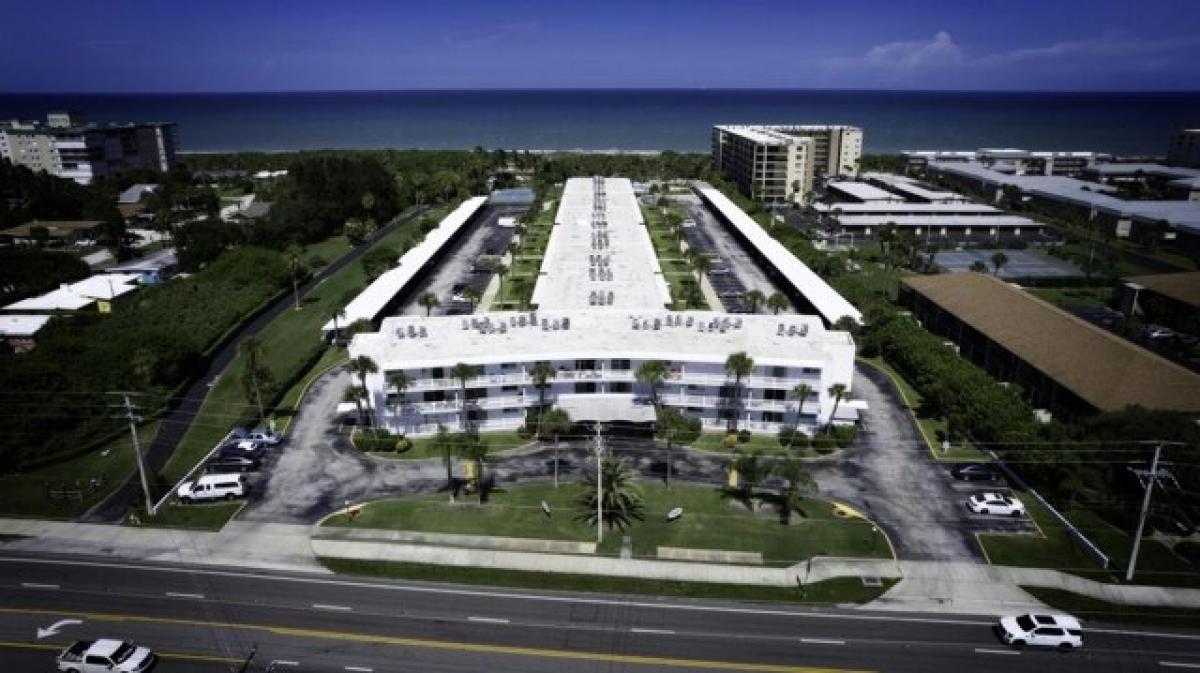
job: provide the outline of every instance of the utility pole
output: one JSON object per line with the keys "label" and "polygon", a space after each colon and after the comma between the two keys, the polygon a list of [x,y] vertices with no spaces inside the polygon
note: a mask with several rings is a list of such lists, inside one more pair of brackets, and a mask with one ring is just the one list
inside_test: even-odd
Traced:
{"label": "utility pole", "polygon": [[1155,446],[1149,473],[1145,487],[1144,496],[1125,578],[1126,582],[1131,582],[1134,574],[1144,527],[1150,505],[1153,489],[1158,477],[1158,466],[1163,443],[1159,442]]}
{"label": "utility pole", "polygon": [[144,496],[147,515],[152,517],[156,515],[156,510],[149,487],[144,460],[139,441],[136,423],[141,418],[134,413],[134,408],[128,392],[117,393],[122,395],[125,412],[125,417],[128,421],[131,434],[131,438],[135,455]]}
{"label": "utility pole", "polygon": [[597,422],[595,428],[596,432],[595,441],[595,446],[597,469],[597,498],[596,502],[597,524],[597,545],[603,542],[603,505],[602,501],[603,491],[603,473],[602,460],[604,449],[601,423]]}

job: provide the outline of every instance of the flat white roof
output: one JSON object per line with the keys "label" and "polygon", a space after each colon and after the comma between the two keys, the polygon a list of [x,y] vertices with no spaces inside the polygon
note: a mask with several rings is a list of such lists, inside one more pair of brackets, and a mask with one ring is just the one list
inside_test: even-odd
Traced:
{"label": "flat white roof", "polygon": [[134,204],[139,202],[146,193],[151,193],[157,190],[159,186],[158,184],[139,183],[131,186],[120,194],[117,201],[122,204]]}
{"label": "flat white roof", "polygon": [[802,295],[831,325],[844,316],[848,316],[857,322],[862,322],[862,313],[767,232],[754,220],[718,190],[710,187],[698,188],[698,193],[719,212],[793,286],[796,292]]}
{"label": "flat white roof", "polygon": [[65,288],[60,288],[43,295],[22,300],[4,307],[5,311],[43,311],[66,310],[78,310],[94,303],[95,299],[81,296]]}
{"label": "flat white roof", "polygon": [[863,182],[845,181],[833,181],[828,183],[827,187],[864,202],[902,202],[903,198],[896,194]]}
{"label": "flat white roof", "polygon": [[[595,178],[568,178],[530,303],[541,309],[568,309],[593,307],[616,310],[661,309],[670,304],[671,298],[647,228],[644,224],[631,182],[623,178],[599,178],[604,190],[604,199],[597,199]],[[608,244],[595,247],[605,235]],[[592,301],[602,295],[603,302]]]}
{"label": "flat white roof", "polygon": [[843,215],[899,215],[910,214],[914,215],[957,214],[982,215],[1002,215],[1003,211],[992,206],[967,202],[954,203],[840,203],[836,204],[814,203],[813,208],[818,211],[831,213],[835,210],[840,210]]}
{"label": "flat white roof", "polygon": [[874,181],[887,185],[892,190],[911,197],[925,200],[934,203],[960,202],[967,201],[966,197],[951,191],[929,189],[917,181],[907,177],[888,173],[869,172],[862,175],[863,179]]}
{"label": "flat white roof", "polygon": [[383,319],[380,332],[355,334],[351,347],[353,352],[370,354],[382,370],[450,366],[460,362],[477,365],[501,362],[618,358],[723,363],[732,352],[745,351],[760,365],[825,367],[833,357],[842,357],[855,345],[848,332],[827,330],[816,315],[732,315],[716,312],[651,310],[645,311],[598,310],[588,309],[557,311],[503,312],[464,316],[399,316]]}
{"label": "flat white roof", "polygon": [[[375,320],[386,307],[426,265],[487,201],[487,197],[477,196],[466,200],[442,220],[436,228],[426,234],[423,240],[400,257],[398,266],[384,273],[367,287],[344,308],[345,316],[338,321],[339,326],[347,326],[358,320]],[[331,320],[322,327],[323,331],[333,331],[335,322]]]}
{"label": "flat white roof", "polygon": [[838,221],[843,226],[882,226],[893,224],[899,227],[979,227],[983,228],[998,227],[1041,227],[1045,225],[1026,218],[1008,215],[988,216],[955,215],[843,215]]}
{"label": "flat white roof", "polygon": [[162,270],[167,267],[177,265],[177,256],[174,248],[168,248],[136,260],[132,260],[120,265],[103,269],[102,273],[143,273]]}
{"label": "flat white roof", "polygon": [[0,336],[13,337],[28,337],[32,336],[45,326],[52,316],[45,315],[8,315],[0,314]]}
{"label": "flat white roof", "polygon": [[69,291],[82,297],[104,300],[110,300],[138,289],[137,282],[141,275],[140,273],[105,273],[92,276],[67,286]]}

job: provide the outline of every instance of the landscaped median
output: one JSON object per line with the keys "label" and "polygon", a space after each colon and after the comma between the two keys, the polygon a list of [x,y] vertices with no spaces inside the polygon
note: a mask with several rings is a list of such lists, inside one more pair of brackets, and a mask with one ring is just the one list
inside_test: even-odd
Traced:
{"label": "landscaped median", "polygon": [[[377,458],[406,460],[437,459],[443,458],[434,437],[422,437],[409,439],[399,435],[372,430],[361,431],[356,428],[351,434],[351,440],[355,448]],[[480,440],[488,446],[488,455],[493,456],[518,449],[531,444],[534,440],[515,431],[493,431],[479,433]]]}
{"label": "landscaped median", "polygon": [[[449,566],[446,579],[522,585],[537,573],[543,587],[730,597],[856,601],[874,598],[891,584],[864,586],[859,577],[898,577],[888,541],[875,525],[828,501],[804,498],[800,510],[788,523],[765,494],[756,494],[753,512],[737,494],[710,487],[677,485],[670,489],[640,482],[638,490],[644,506],[642,520],[634,519],[624,531],[606,528],[603,542],[597,545],[595,528],[580,503],[585,486],[573,483],[559,486],[535,485],[493,490],[483,505],[474,500],[451,502],[444,495],[397,498],[366,503],[328,517],[314,530],[313,550],[329,567],[361,573],[427,578],[444,576],[436,566]],[[838,576],[832,568],[843,568],[853,581],[838,580],[824,589],[803,596],[797,586]],[[681,507],[683,514],[672,520],[667,513]]]}

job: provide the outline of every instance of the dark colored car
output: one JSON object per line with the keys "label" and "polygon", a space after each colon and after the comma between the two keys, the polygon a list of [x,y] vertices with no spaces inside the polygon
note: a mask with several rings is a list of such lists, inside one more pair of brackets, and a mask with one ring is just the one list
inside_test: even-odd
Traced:
{"label": "dark colored car", "polygon": [[999,478],[999,474],[992,466],[982,463],[973,463],[955,466],[950,472],[955,478],[966,481],[994,481]]}
{"label": "dark colored car", "polygon": [[260,466],[260,462],[257,458],[252,458],[233,456],[226,457],[222,456],[213,459],[206,463],[204,468],[206,473],[215,474],[256,471]]}
{"label": "dark colored car", "polygon": [[229,444],[218,450],[216,457],[225,458],[248,458],[258,460],[263,454],[262,449],[257,449],[249,450],[241,448],[234,444]]}

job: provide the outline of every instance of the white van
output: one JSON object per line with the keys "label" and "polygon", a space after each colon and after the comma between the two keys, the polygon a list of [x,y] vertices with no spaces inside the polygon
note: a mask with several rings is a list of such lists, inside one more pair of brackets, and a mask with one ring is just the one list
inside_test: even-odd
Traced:
{"label": "white van", "polygon": [[246,486],[242,474],[212,474],[203,476],[193,481],[182,483],[176,492],[182,502],[187,503],[239,498],[246,495]]}

